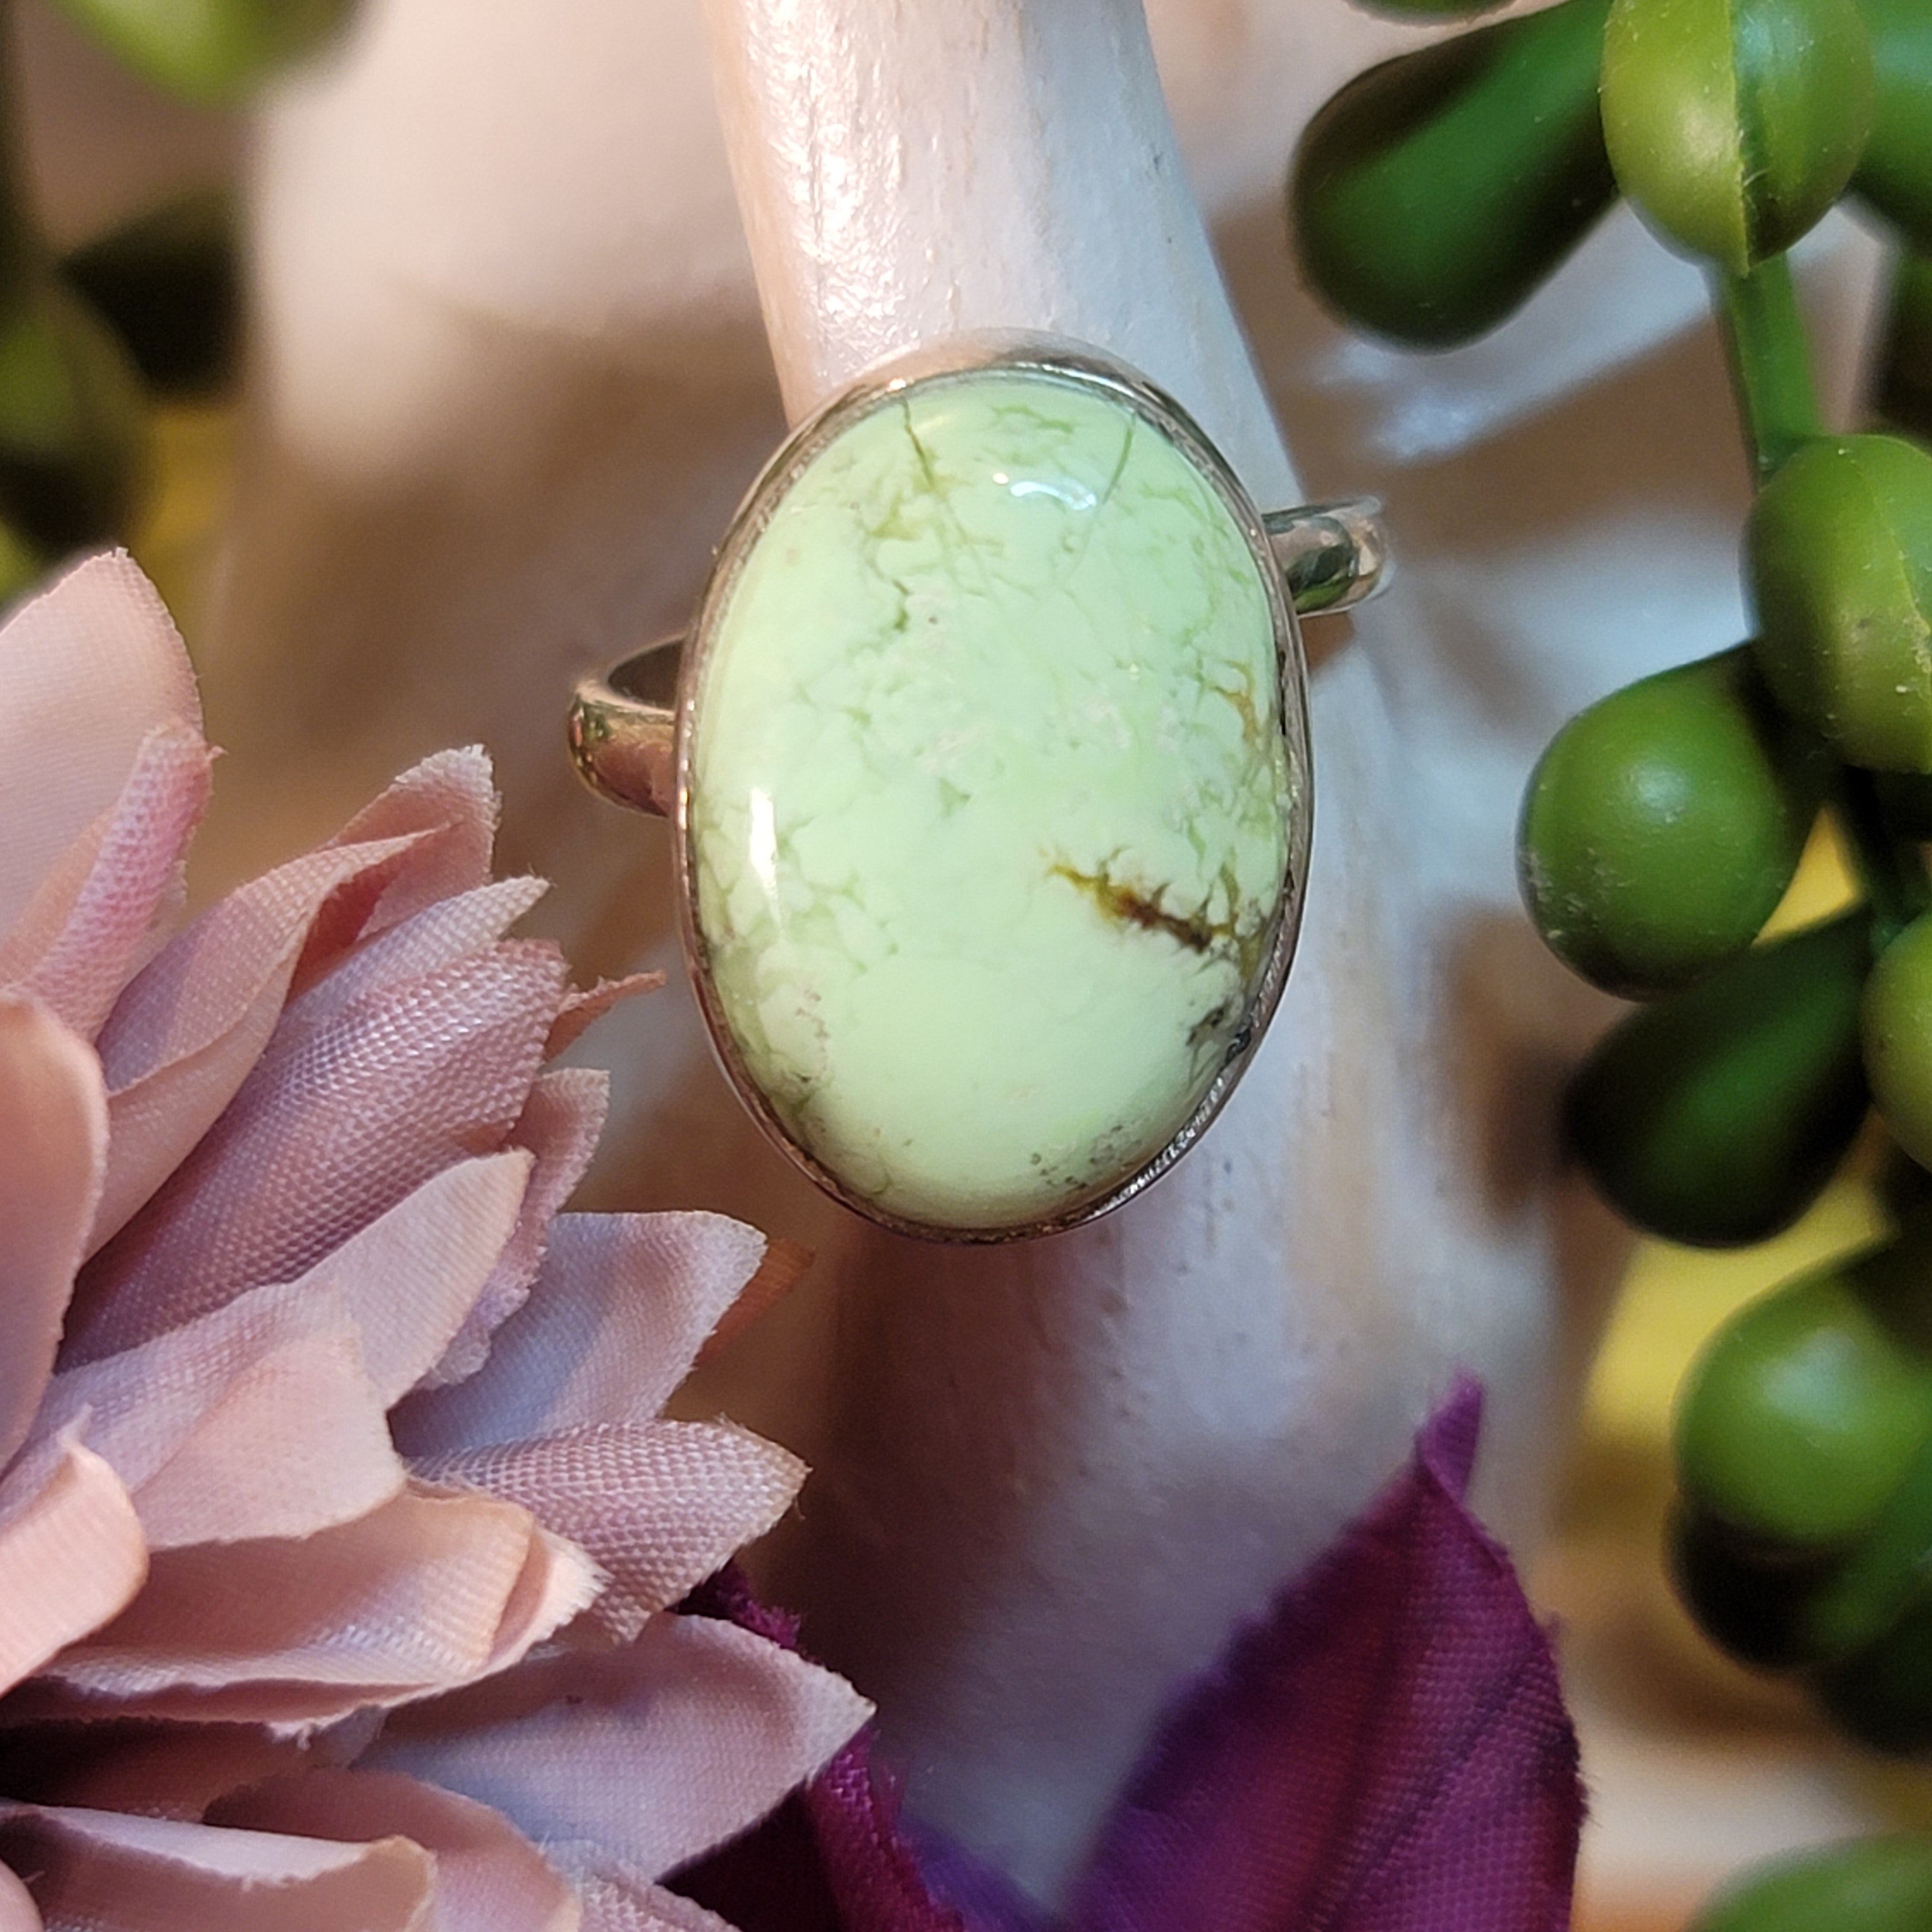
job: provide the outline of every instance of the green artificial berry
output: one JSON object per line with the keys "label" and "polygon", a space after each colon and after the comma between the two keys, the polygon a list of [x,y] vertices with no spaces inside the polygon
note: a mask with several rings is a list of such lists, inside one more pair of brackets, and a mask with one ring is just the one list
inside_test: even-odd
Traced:
{"label": "green artificial berry", "polygon": [[1829,208],[1847,185],[1873,124],[1875,92],[1871,42],[1854,0],[1615,0],[1606,29],[1601,88],[1604,133],[1618,184],[1670,245],[1738,274],[1790,246]]}
{"label": "green artificial berry", "polygon": [[1932,772],[1932,452],[1896,436],[1862,434],[1820,439],[1799,448],[1763,485],[1750,512],[1745,545],[1748,583],[1757,621],[1756,660],[1781,703],[1815,726],[1849,762],[1880,770]]}
{"label": "green artificial berry", "polygon": [[[1896,1489],[1838,1569],[1804,1606],[1802,1614],[1804,1641],[1812,1658],[1839,1659],[1862,1649],[1884,1636],[1923,1592],[1927,1554],[1932,1550],[1932,1444],[1928,1444],[1906,1468]],[[1922,1298],[1928,1286],[1922,1270],[1913,1287]]]}
{"label": "green artificial berry", "polygon": [[238,100],[280,68],[312,53],[332,36],[352,11],[352,0],[58,0],[64,10],[143,76],[172,92],[193,101],[216,105]]}
{"label": "green artificial berry", "polygon": [[1822,772],[1812,742],[1773,704],[1742,648],[1647,678],[1595,704],[1564,725],[1538,763],[1526,793],[1519,833],[1519,872],[1529,913],[1551,948],[1584,977],[1609,990],[1642,998],[1693,983],[1741,952],[1756,938],[1790,883],[1817,809]]}
{"label": "green artificial berry", "polygon": [[[1932,1747],[1932,1597],[1919,1596],[1885,1634],[1867,1647],[1818,1671],[1812,1678],[1812,1688],[1825,1710],[1843,1730],[1871,1750],[1891,1754],[1918,1754]],[[1928,1922],[1909,1921],[1917,1928]]]}
{"label": "green artificial berry", "polygon": [[1888,1246],[1800,1277],[1748,1303],[1720,1328],[1701,1352],[1679,1394],[1673,1435],[1680,1486],[1692,1508],[1756,1542],[1797,1550],[1846,1546],[1870,1532],[1932,1441],[1932,1231],[1923,1227]]}
{"label": "green artificial berry", "polygon": [[242,310],[239,213],[232,194],[217,190],[192,194],[146,212],[69,255],[61,266],[64,277],[115,328],[151,390],[160,395],[202,395],[220,388],[232,376],[238,358]]}
{"label": "green artificial berry", "polygon": [[1514,311],[1561,262],[1610,205],[1615,192],[1603,146],[1595,81],[1608,0],[1565,0],[1556,7],[1440,42],[1369,70],[1328,100],[1310,124],[1298,152],[1290,182],[1290,220],[1303,269],[1316,292],[1346,321],[1407,344],[1440,347],[1478,337]]}
{"label": "green artificial berry", "polygon": [[1860,1013],[1864,1063],[1874,1100],[1896,1141],[1921,1166],[1932,1166],[1932,913],[1918,917],[1885,949],[1870,974]]}
{"label": "green artificial berry", "polygon": [[124,533],[145,478],[148,450],[146,402],[139,380],[118,340],[80,298],[52,274],[34,274],[17,297],[0,310],[0,516],[29,547],[50,556]]}
{"label": "green artificial berry", "polygon": [[1842,1844],[1762,1864],[1726,1885],[1694,1920],[1690,1932],[1922,1932],[1932,1924],[1932,1839],[1900,1834]]}
{"label": "green artificial berry", "polygon": [[1733,1246],[1763,1239],[1790,1225],[1811,1203],[1839,1164],[1862,1122],[1867,1098],[1858,1045],[1858,998],[1869,957],[1868,922],[1862,911],[1752,949],[1694,988],[1629,1016],[1601,1040],[1580,1068],[1569,1093],[1566,1122],[1571,1144],[1606,1198],[1636,1226],[1666,1239],[1696,1246]]}
{"label": "green artificial berry", "polygon": [[1872,44],[1876,75],[1876,104],[1872,130],[1852,181],[1855,191],[1880,214],[1900,226],[1920,245],[1932,246],[1932,8],[1922,0],[1858,0]]}
{"label": "green artificial berry", "polygon": [[1667,1533],[1668,1564],[1672,1582],[1685,1606],[1706,1636],[1732,1658],[1754,1669],[1788,1670],[1810,1661],[1814,1654],[1804,1620],[1804,1610],[1836,1567],[1836,1556],[1752,1538],[1708,1514],[1680,1503],[1673,1510]]}

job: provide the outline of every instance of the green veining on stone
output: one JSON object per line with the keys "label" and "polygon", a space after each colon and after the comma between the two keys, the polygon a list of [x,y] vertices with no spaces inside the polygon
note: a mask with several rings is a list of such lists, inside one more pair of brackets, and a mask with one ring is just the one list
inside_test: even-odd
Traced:
{"label": "green veining on stone", "polygon": [[1294,777],[1280,726],[1275,637],[1258,563],[1228,507],[1190,460],[1122,401],[1064,379],[1012,370],[912,388],[848,427],[797,476],[728,587],[702,674],[694,723],[692,818],[697,922],[718,1000],[743,1062],[796,1140],[850,1191],[903,1220],[986,1229],[1043,1219],[1110,1190],[1142,1166],[1187,1121],[1226,1060],[1266,957],[1283,888]]}

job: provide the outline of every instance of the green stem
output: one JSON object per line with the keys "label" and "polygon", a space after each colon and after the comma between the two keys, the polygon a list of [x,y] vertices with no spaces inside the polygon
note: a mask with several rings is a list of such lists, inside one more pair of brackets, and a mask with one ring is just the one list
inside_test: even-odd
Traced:
{"label": "green stem", "polygon": [[1836,816],[1847,844],[1853,869],[1873,917],[1873,951],[1875,958],[1910,923],[1932,906],[1932,886],[1922,853],[1916,844],[1899,838],[1883,822],[1872,774],[1853,766],[1840,766],[1833,793]]}
{"label": "green stem", "polygon": [[[1797,306],[1787,259],[1780,254],[1742,274],[1721,272],[1716,278],[1717,310],[1724,328],[1733,386],[1761,486],[1803,443],[1823,434],[1823,424],[1810,363],[1808,338]],[[1841,765],[1834,786],[1834,803],[1864,898],[1872,914],[1874,956],[1932,904],[1932,883],[1918,847],[1895,836],[1883,821],[1871,773]]]}
{"label": "green stem", "polygon": [[1803,442],[1822,434],[1823,426],[1810,364],[1808,339],[1798,310],[1787,260],[1780,254],[1742,274],[1720,272],[1716,277],[1716,307],[1724,330],[1733,386],[1761,484]]}

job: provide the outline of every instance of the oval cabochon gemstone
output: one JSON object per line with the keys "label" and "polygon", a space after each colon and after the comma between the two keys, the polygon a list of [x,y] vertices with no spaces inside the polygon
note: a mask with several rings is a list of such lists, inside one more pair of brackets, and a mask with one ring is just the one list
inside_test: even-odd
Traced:
{"label": "oval cabochon gemstone", "polygon": [[812,454],[713,591],[704,616],[690,729],[688,832],[694,925],[730,1046],[788,1135],[850,1195],[898,1221],[985,1232],[1047,1220],[1114,1192],[1189,1122],[1235,1047],[1268,964],[1286,893],[1296,770],[1282,730],[1277,641],[1260,561],[1232,509],[1191,458],[1122,396],[1060,374],[1010,368],[943,378],[886,394]]}

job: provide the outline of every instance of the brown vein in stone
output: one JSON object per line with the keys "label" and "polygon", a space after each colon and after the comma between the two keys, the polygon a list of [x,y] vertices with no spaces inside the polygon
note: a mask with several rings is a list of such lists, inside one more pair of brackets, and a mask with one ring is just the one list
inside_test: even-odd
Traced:
{"label": "brown vein in stone", "polygon": [[1091,898],[1105,915],[1120,924],[1130,925],[1143,930],[1163,932],[1188,950],[1204,954],[1211,950],[1216,938],[1228,936],[1199,915],[1180,915],[1168,910],[1163,904],[1164,892],[1150,898],[1130,887],[1118,884],[1105,874],[1084,874],[1062,862],[1051,868],[1052,874],[1065,879]]}

